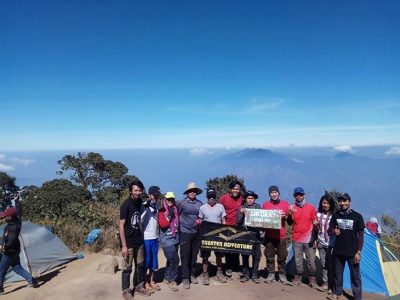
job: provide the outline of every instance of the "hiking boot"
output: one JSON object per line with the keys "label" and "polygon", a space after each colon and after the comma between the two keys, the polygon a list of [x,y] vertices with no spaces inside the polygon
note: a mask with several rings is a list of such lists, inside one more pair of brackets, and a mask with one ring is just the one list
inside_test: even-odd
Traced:
{"label": "hiking boot", "polygon": [[245,276],[244,274],[240,281],[243,283],[247,282],[247,280],[248,282],[250,278],[249,277],[246,273]]}
{"label": "hiking boot", "polygon": [[260,278],[256,277],[253,277],[252,280],[255,284],[260,284],[261,282]]}
{"label": "hiking boot", "polygon": [[179,289],[176,282],[174,281],[169,281],[168,284],[169,288],[173,291],[179,291]]}
{"label": "hiking boot", "polygon": [[310,276],[309,279],[309,286],[312,288],[318,288],[318,285],[317,285],[315,276]]}
{"label": "hiking boot", "polygon": [[123,299],[126,300],[132,300],[133,298],[131,292],[131,290],[129,289],[125,289],[124,291],[123,289],[122,295]]}
{"label": "hiking boot", "polygon": [[182,284],[183,288],[188,289],[190,289],[190,284],[189,279],[183,279]]}
{"label": "hiking boot", "polygon": [[279,274],[279,280],[282,284],[286,285],[293,286],[293,283],[289,282],[287,279],[285,274]]}
{"label": "hiking boot", "polygon": [[269,273],[267,277],[264,282],[267,283],[273,283],[275,280],[275,273]]}
{"label": "hiking boot", "polygon": [[219,282],[222,283],[227,283],[227,278],[224,276],[222,271],[220,270],[221,271],[217,271],[216,277]]}
{"label": "hiking boot", "polygon": [[293,279],[292,284],[295,286],[300,286],[302,282],[301,279],[300,275],[295,275]]}
{"label": "hiking boot", "polygon": [[204,285],[208,285],[210,284],[209,279],[209,273],[207,272],[203,272],[202,279],[202,284]]}
{"label": "hiking boot", "polygon": [[329,295],[328,289],[329,291],[328,285],[327,283],[323,283],[322,285],[317,288],[318,290],[324,292],[328,292]]}
{"label": "hiking boot", "polygon": [[160,291],[161,289],[161,287],[155,282],[151,282],[149,285],[151,289],[155,290],[156,291]]}
{"label": "hiking boot", "polygon": [[332,289],[328,289],[327,294],[329,295],[333,295],[333,293]]}
{"label": "hiking boot", "polygon": [[231,277],[232,275],[232,270],[230,269],[229,269],[225,270],[225,272],[226,276]]}
{"label": "hiking boot", "polygon": [[149,296],[153,293],[147,289],[141,284],[140,284],[136,286],[135,290],[135,294],[137,293],[139,295],[145,296]]}
{"label": "hiking boot", "polygon": [[197,278],[193,275],[192,275],[190,280],[192,284],[198,284],[199,282]]}

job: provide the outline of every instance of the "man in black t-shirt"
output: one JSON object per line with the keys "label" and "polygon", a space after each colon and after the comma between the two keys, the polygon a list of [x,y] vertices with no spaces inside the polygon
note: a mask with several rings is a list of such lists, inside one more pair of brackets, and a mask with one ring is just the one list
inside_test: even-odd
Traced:
{"label": "man in black t-shirt", "polygon": [[338,201],[340,210],[333,214],[328,230],[334,233],[336,240],[333,250],[335,255],[335,294],[330,298],[336,300],[343,299],[343,274],[345,263],[347,262],[350,272],[352,292],[355,300],[362,300],[362,289],[360,269],[361,251],[362,251],[364,236],[364,229],[365,227],[363,217],[358,213],[351,209],[351,197],[346,193],[338,195]]}
{"label": "man in black t-shirt", "polygon": [[135,271],[133,281],[134,292],[146,296],[150,296],[151,292],[144,287],[144,251],[143,246],[144,242],[143,237],[143,232],[140,219],[143,208],[142,207],[142,198],[141,198],[144,188],[142,181],[136,180],[130,184],[129,190],[130,192],[130,197],[126,200],[125,200],[120,209],[119,233],[120,235],[122,247],[122,255],[124,259],[124,263],[122,273],[122,295],[125,300],[129,300],[133,299],[130,287],[130,277],[132,270],[132,265],[135,261]]}

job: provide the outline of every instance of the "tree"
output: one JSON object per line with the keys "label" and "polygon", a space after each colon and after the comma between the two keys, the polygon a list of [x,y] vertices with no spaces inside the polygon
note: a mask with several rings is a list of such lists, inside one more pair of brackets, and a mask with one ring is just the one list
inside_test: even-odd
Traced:
{"label": "tree", "polygon": [[26,196],[23,202],[24,216],[28,219],[36,221],[50,220],[57,223],[61,217],[71,215],[71,205],[76,203],[80,205],[88,198],[88,192],[82,187],[73,185],[71,182],[65,179],[55,179],[44,183],[41,188],[34,188],[27,191]]}
{"label": "tree", "polygon": [[208,179],[206,182],[207,189],[212,188],[214,189],[216,193],[218,198],[222,195],[228,192],[229,192],[229,183],[232,181],[236,180],[242,183],[243,187],[242,191],[245,192],[246,190],[244,183],[244,181],[242,178],[238,178],[236,175],[232,174],[231,175],[227,175],[223,177],[217,177]]}
{"label": "tree", "polygon": [[119,162],[114,162],[110,160],[105,160],[101,154],[92,152],[88,153],[78,152],[77,155],[65,155],[58,163],[60,166],[60,171],[56,172],[60,175],[68,174],[71,181],[82,186],[87,190],[91,192],[97,193],[106,187],[109,187],[117,189],[122,189],[125,185],[125,179],[127,175],[128,169],[125,165]]}
{"label": "tree", "polygon": [[15,183],[16,178],[14,177],[9,176],[8,174],[4,172],[0,172],[0,211],[2,211],[11,204],[12,194],[18,191],[19,188]]}

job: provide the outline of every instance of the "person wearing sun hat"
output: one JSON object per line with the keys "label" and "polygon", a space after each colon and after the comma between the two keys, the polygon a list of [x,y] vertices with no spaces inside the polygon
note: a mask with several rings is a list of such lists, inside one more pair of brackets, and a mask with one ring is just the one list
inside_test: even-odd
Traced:
{"label": "person wearing sun hat", "polygon": [[163,206],[159,209],[158,214],[158,221],[160,229],[160,246],[163,250],[166,260],[165,275],[164,277],[167,284],[172,291],[179,291],[176,281],[178,272],[179,258],[178,254],[179,240],[179,219],[178,212],[177,208],[175,204],[175,194],[172,192],[167,192],[164,196]]}
{"label": "person wearing sun hat", "polygon": [[183,288],[188,289],[190,288],[190,283],[194,284],[198,284],[198,280],[196,277],[196,266],[197,258],[200,248],[200,239],[198,230],[199,226],[199,222],[198,218],[200,207],[202,206],[202,202],[197,199],[197,195],[201,194],[202,190],[196,186],[195,182],[190,182],[183,194],[186,196],[183,200],[177,202],[177,206],[179,214],[180,230],[180,252],[182,272],[182,284]]}

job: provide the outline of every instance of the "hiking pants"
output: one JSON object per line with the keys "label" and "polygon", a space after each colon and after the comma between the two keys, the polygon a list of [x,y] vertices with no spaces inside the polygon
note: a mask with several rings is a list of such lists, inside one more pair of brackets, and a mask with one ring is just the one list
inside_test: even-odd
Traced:
{"label": "hiking pants", "polygon": [[264,253],[266,257],[268,274],[275,273],[275,255],[277,255],[278,271],[279,274],[286,274],[286,259],[288,255],[286,244],[286,239],[281,239],[283,240],[277,239],[265,238],[265,246]]}
{"label": "hiking pants", "polygon": [[179,261],[178,250],[179,244],[176,244],[171,246],[165,247],[162,248],[165,256],[166,258],[166,263],[164,279],[168,281],[176,281],[177,277]]}
{"label": "hiking pants", "polygon": [[[261,258],[261,250],[260,243],[256,243],[254,246],[254,253],[252,256],[252,277],[253,279],[258,278],[258,273],[259,265]],[[249,255],[242,255],[243,265],[243,275],[249,275]]]}
{"label": "hiking pants", "polygon": [[190,279],[191,276],[195,276],[196,272],[196,267],[197,257],[199,253],[200,247],[200,238],[198,233],[187,233],[181,232],[180,237],[180,252],[182,271],[182,279]]}
{"label": "hiking pants", "polygon": [[334,269],[335,271],[334,265],[335,263],[334,258],[333,251],[332,247],[326,247],[319,244],[318,245],[319,255],[321,263],[323,269],[322,271],[322,275],[323,283],[327,283],[328,284],[328,288],[334,291],[334,276],[335,278]]}
{"label": "hiking pants", "polygon": [[304,251],[306,257],[309,276],[314,276],[316,275],[315,254],[315,249],[308,243],[297,242],[293,242],[293,246],[295,258],[296,272],[297,275],[302,275],[304,270],[303,265],[303,253]]}
{"label": "hiking pants", "polygon": [[123,291],[130,288],[130,277],[132,270],[133,262],[135,265],[135,270],[133,278],[133,288],[140,284],[144,283],[144,249],[143,245],[130,248],[129,247],[127,257],[125,256],[122,271],[122,289]]}

